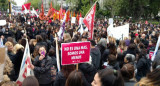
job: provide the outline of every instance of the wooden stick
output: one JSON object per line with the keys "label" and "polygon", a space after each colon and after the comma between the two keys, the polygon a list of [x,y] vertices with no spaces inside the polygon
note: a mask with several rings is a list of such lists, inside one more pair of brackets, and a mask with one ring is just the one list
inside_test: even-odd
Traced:
{"label": "wooden stick", "polygon": [[76,64],[76,69],[78,72],[78,64]]}

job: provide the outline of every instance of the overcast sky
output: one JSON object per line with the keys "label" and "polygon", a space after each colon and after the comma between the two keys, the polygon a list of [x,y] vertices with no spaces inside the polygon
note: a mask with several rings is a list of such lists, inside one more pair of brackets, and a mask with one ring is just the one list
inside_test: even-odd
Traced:
{"label": "overcast sky", "polygon": [[22,6],[24,4],[25,0],[14,0],[17,4],[18,6]]}

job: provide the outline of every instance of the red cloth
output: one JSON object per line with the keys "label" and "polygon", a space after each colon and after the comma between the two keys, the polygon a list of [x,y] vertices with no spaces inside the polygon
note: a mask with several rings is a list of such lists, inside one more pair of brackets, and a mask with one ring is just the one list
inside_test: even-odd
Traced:
{"label": "red cloth", "polygon": [[[27,4],[22,5],[22,11],[24,11],[25,10],[25,7],[26,7],[27,10],[30,10],[30,5],[31,5],[31,3],[27,3]],[[26,6],[24,7],[24,6]]]}
{"label": "red cloth", "polygon": [[89,32],[88,31],[89,35],[88,39],[93,39],[93,35],[94,21],[96,9],[96,3],[93,7],[84,19],[83,21],[87,28],[88,28]]}
{"label": "red cloth", "polygon": [[139,36],[138,32],[137,34],[136,32],[135,36]]}

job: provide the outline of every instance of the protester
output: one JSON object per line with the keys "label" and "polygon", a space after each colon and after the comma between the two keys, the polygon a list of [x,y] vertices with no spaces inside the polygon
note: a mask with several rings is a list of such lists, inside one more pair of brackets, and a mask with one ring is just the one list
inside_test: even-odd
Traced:
{"label": "protester", "polygon": [[62,67],[61,71],[58,72],[56,76],[56,79],[54,83],[54,86],[65,86],[66,80],[71,72],[75,70],[75,65],[66,65],[62,66]]}
{"label": "protester", "polygon": [[6,48],[7,46],[8,51],[8,55],[10,59],[12,62],[13,63],[15,63],[14,55],[13,50],[13,44],[12,43],[8,41],[8,42],[5,43]]}
{"label": "protester", "polygon": [[22,86],[39,86],[38,80],[33,76],[29,76],[27,77],[26,77],[22,84]]}
{"label": "protester", "polygon": [[39,54],[35,59],[33,63],[33,65],[31,65],[31,69],[33,69],[36,77],[38,79],[40,86],[50,86],[54,83],[52,83],[51,74],[51,67],[53,66],[52,62],[52,58],[47,55],[46,52],[47,54],[45,47],[46,46],[41,46],[39,49]]}
{"label": "protester", "polygon": [[160,79],[159,81],[160,73],[159,74],[160,70],[159,68],[156,69],[151,72],[152,73],[147,74],[147,76],[141,79],[135,86],[159,86],[160,84]]}
{"label": "protester", "polygon": [[135,72],[134,67],[134,65],[130,64],[127,64],[123,65],[123,66],[120,71],[121,71],[122,77],[123,77],[125,86],[134,86],[135,82],[134,78],[133,80],[134,76],[134,70]]}
{"label": "protester", "polygon": [[92,83],[92,86],[124,86],[124,82],[120,72],[116,70],[112,69],[110,69],[106,68],[106,69],[101,70],[97,72]]}
{"label": "protester", "polygon": [[66,81],[66,82],[65,86],[90,86],[88,82],[86,80],[83,74],[79,71],[75,70],[76,71],[71,72]]}
{"label": "protester", "polygon": [[101,56],[100,50],[95,46],[96,44],[94,40],[89,41],[91,42],[91,50],[90,54],[92,59],[92,65],[94,65],[96,69],[99,69],[100,64]]}
{"label": "protester", "polygon": [[150,68],[151,66],[150,59],[149,61],[146,57],[146,50],[145,49],[141,50],[141,53],[140,54],[136,65],[137,69],[136,78],[138,82],[141,78],[142,78],[146,76],[146,74],[150,72]]}

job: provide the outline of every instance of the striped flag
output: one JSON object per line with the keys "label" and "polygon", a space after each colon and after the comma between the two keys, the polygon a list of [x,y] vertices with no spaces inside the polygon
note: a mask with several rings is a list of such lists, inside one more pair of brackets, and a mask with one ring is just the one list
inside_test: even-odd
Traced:
{"label": "striped flag", "polygon": [[29,45],[27,40],[26,43],[24,54],[23,57],[21,64],[19,76],[16,82],[18,86],[22,86],[22,83],[24,79],[28,76],[34,76],[33,70],[30,68],[31,63],[31,59]]}
{"label": "striped flag", "polygon": [[65,25],[66,19],[66,15],[68,11],[67,11],[63,19],[63,20],[62,24],[58,33],[59,40],[62,40],[63,39],[63,35],[65,31]]}

